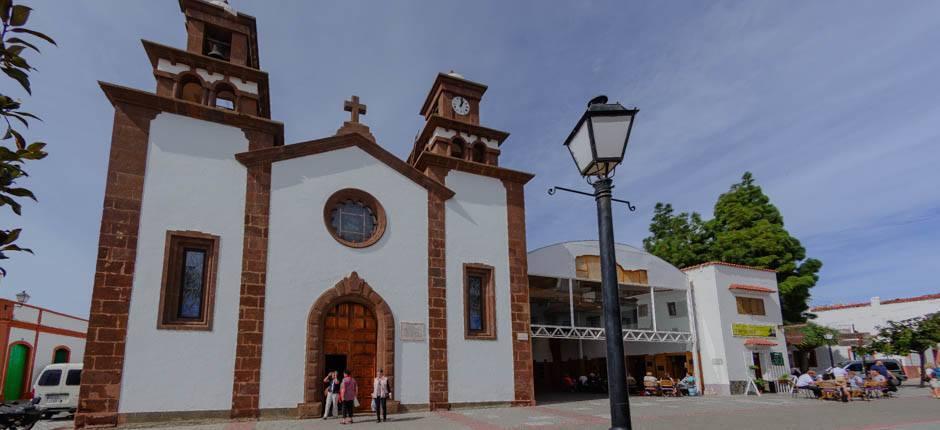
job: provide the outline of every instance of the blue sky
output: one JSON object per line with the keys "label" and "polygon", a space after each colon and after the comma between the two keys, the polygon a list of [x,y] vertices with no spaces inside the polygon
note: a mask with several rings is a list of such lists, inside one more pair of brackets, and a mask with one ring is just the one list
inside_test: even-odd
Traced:
{"label": "blue sky", "polygon": [[[404,159],[423,121],[417,112],[437,72],[453,70],[490,86],[482,106],[482,124],[513,133],[502,147],[501,165],[537,174],[526,190],[529,249],[560,241],[597,238],[593,200],[571,195],[547,196],[546,189],[554,185],[587,189],[561,144],[589,98],[600,93],[640,109],[625,162],[617,172],[615,195],[635,202],[637,212],[616,211],[616,240],[638,246],[646,235],[653,205],[660,201],[710,217],[715,199],[749,169],[784,215],[787,228],[825,265],[812,299],[817,304],[914,295],[940,291],[934,272],[940,265],[940,56],[935,54],[940,38],[940,3],[852,1],[647,2],[631,1],[338,2],[232,0],[233,7],[258,18],[261,65],[270,75],[273,118],[285,122],[287,143],[332,135],[345,118],[342,101],[356,93],[370,108],[365,120],[381,145]],[[4,265],[11,274],[0,282],[0,296],[11,297],[24,288],[33,296],[30,303],[87,316],[90,299],[113,110],[95,82],[101,80],[152,91],[156,85],[139,39],[185,48],[185,29],[176,1],[78,1],[32,0],[31,26],[55,37],[60,45],[28,60],[41,70],[33,76],[34,96],[25,99],[25,108],[46,120],[29,130],[28,139],[49,141],[49,158],[31,165],[28,183],[41,201],[24,206],[25,218],[2,212],[2,224],[25,227],[21,242],[36,249],[36,255],[16,255]],[[26,96],[10,80],[0,80],[3,92]]]}

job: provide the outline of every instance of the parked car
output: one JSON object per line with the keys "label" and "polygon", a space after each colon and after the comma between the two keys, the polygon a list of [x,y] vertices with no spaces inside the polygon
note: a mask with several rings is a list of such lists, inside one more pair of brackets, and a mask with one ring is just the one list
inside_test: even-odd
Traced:
{"label": "parked car", "polygon": [[82,369],[82,363],[62,363],[58,364],[51,364],[45,367],[33,387],[34,399],[44,419],[61,412],[74,413],[77,407]]}
{"label": "parked car", "polygon": [[892,375],[894,375],[899,381],[903,382],[908,379],[899,361],[894,359],[878,359],[874,360],[852,360],[839,363],[838,366],[848,371],[854,371],[861,374],[864,365],[864,374],[867,374],[873,364],[878,361],[881,361]]}

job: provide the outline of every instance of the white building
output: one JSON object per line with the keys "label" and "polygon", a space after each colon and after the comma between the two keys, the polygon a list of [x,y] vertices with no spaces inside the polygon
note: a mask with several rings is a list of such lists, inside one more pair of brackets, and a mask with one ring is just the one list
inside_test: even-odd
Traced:
{"label": "white building", "polygon": [[82,362],[85,348],[87,320],[40,307],[16,302],[0,298],[0,354],[4,359],[5,364],[0,372],[0,387],[3,387],[3,401],[16,400],[29,398],[32,387],[44,367],[53,363]]}
{"label": "white building", "polygon": [[[888,321],[900,321],[940,312],[940,294],[930,294],[921,296],[891,299],[882,301],[879,297],[873,297],[867,302],[829,305],[813,307],[810,311],[818,316],[812,322],[839,330],[843,333],[843,338],[839,345],[833,346],[833,362],[838,363],[845,360],[857,358],[851,348],[857,344],[855,339],[877,334],[879,328],[888,326]],[[916,378],[920,371],[920,359],[916,353],[900,358],[907,374],[911,378]],[[824,369],[831,366],[826,347],[817,348],[810,361],[815,361],[815,366]],[[926,362],[928,366],[940,362],[940,348],[934,348],[926,353]]]}
{"label": "white building", "polygon": [[[774,272],[723,263],[709,263],[680,270],[659,258],[634,247],[618,244],[616,249],[627,371],[638,380],[648,371],[659,377],[681,378],[689,371],[699,376],[706,394],[743,393],[748,377],[756,374],[771,382],[788,373],[788,361],[781,328],[782,320]],[[604,334],[602,318],[598,249],[596,241],[560,243],[531,251],[528,257],[536,395],[559,389],[564,375],[606,374]]]}

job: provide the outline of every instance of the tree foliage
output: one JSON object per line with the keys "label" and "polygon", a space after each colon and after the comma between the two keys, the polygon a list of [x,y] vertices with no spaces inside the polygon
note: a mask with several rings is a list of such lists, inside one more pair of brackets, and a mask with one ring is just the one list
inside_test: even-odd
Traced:
{"label": "tree foliage", "polygon": [[[21,101],[5,94],[0,94],[0,113],[7,127],[0,143],[0,207],[8,207],[17,215],[21,215],[21,200],[25,198],[36,200],[35,195],[28,189],[19,185],[18,181],[28,176],[24,166],[27,161],[43,159],[48,154],[43,150],[46,144],[42,142],[27,143],[23,135],[13,125],[29,128],[30,120],[40,120],[33,114],[21,110]],[[12,0],[0,0],[0,18],[2,25],[0,32],[0,71],[20,85],[30,95],[32,90],[29,79],[29,73],[36,70],[21,56],[30,50],[38,53],[39,49],[36,45],[38,38],[54,45],[53,39],[40,32],[25,27],[32,9],[24,5],[14,4]],[[7,229],[3,226],[0,230],[0,260],[9,258],[5,253],[13,251],[33,252],[16,244],[22,229]],[[5,275],[6,271],[0,266],[0,275]]]}
{"label": "tree foliage", "polygon": [[704,222],[698,212],[674,214],[671,204],[657,203],[650,227],[651,236],[644,239],[644,249],[681,268],[709,261],[720,261],[776,270],[784,321],[790,322],[802,322],[806,320],[810,290],[818,280],[818,273],[822,266],[821,260],[806,258],[805,247],[784,228],[783,216],[755,182],[751,173],[745,172],[740,183],[732,185],[729,191],[721,195],[716,202],[712,219]]}
{"label": "tree foliage", "polygon": [[907,355],[915,352],[920,358],[921,375],[924,375],[925,359],[925,352],[940,343],[940,313],[899,321],[888,321],[888,327],[880,327],[871,344],[869,349],[888,355]]}
{"label": "tree foliage", "polygon": [[[797,347],[802,350],[812,350],[822,346],[826,346],[837,345],[840,334],[838,330],[810,322],[800,329],[802,339]],[[833,335],[831,340],[826,339],[826,334]]]}

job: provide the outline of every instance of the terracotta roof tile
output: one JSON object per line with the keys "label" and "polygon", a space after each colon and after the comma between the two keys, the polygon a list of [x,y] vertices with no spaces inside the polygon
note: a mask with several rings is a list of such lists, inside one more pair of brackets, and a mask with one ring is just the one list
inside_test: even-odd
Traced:
{"label": "terracotta roof tile", "polygon": [[[882,301],[879,303],[882,305],[905,303],[929,300],[936,300],[940,299],[940,293],[932,294],[905,298],[898,298]],[[816,312],[863,307],[870,306],[870,302],[864,302],[862,303],[838,304],[817,306],[810,309],[811,312]]]}
{"label": "terracotta roof tile", "polygon": [[752,292],[765,293],[776,293],[777,290],[770,288],[758,286],[741,284],[733,284],[729,286],[729,290],[739,290]]}
{"label": "terracotta roof tile", "polygon": [[687,267],[680,269],[682,271],[687,271],[704,267],[712,265],[719,265],[729,267],[762,271],[776,273],[776,271],[772,269],[763,268],[743,265],[739,264],[729,263],[717,261],[711,261]]}

